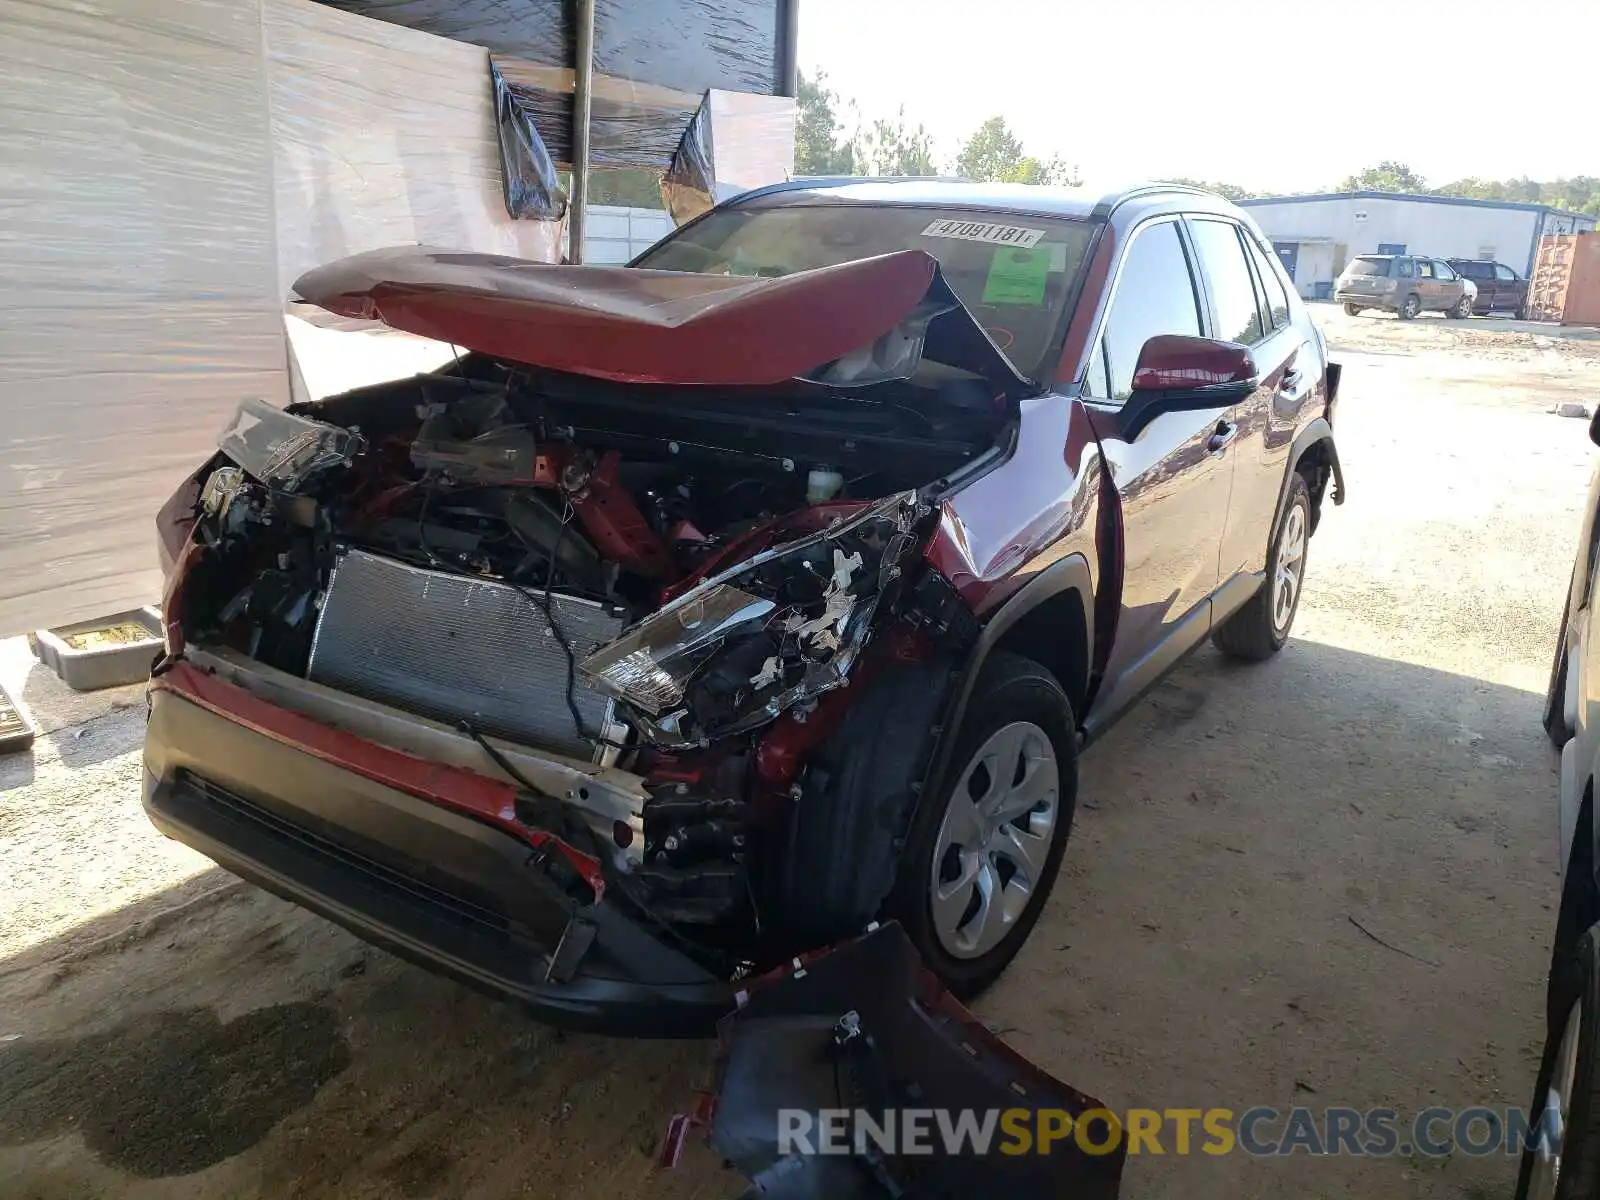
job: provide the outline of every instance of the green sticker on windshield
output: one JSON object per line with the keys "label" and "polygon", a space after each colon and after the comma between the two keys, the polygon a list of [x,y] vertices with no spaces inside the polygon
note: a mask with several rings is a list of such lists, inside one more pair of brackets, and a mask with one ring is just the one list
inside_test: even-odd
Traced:
{"label": "green sticker on windshield", "polygon": [[1040,306],[1044,304],[1046,286],[1053,255],[1048,247],[1031,248],[1001,247],[995,250],[988,273],[981,303],[992,305],[1015,305]]}

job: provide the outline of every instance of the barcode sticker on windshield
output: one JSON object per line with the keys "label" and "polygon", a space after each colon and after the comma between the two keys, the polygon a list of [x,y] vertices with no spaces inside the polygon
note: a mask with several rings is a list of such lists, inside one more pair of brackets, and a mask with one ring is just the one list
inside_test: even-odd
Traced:
{"label": "barcode sticker on windshield", "polygon": [[921,232],[923,236],[975,241],[1026,248],[1035,246],[1045,233],[1044,229],[1009,226],[999,224],[951,219],[940,219],[932,222]]}

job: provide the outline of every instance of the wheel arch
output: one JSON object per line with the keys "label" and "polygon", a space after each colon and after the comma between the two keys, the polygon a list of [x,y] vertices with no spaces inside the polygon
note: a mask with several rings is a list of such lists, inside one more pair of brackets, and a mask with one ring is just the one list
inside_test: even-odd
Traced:
{"label": "wheel arch", "polygon": [[1330,495],[1334,505],[1343,504],[1345,490],[1343,476],[1331,425],[1325,417],[1316,417],[1297,434],[1288,459],[1290,466],[1283,476],[1272,526],[1275,530],[1287,499],[1292,475],[1299,474],[1304,478],[1311,498],[1311,531],[1315,532],[1319,521],[1324,497]]}
{"label": "wheel arch", "polygon": [[1033,659],[1053,674],[1072,704],[1074,725],[1081,725],[1090,693],[1095,637],[1095,597],[1092,572],[1084,555],[1076,553],[1057,561],[1029,581],[988,618],[964,663],[942,723],[943,734],[929,774],[929,791],[937,791],[946,781],[952,747],[977,679],[990,655],[1002,649]]}

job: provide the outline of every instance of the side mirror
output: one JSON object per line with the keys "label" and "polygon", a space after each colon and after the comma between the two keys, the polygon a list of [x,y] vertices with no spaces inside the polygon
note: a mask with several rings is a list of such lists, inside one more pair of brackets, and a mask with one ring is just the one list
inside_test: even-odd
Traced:
{"label": "side mirror", "polygon": [[1156,335],[1144,344],[1132,377],[1131,392],[1119,413],[1118,424],[1123,437],[1131,442],[1153,419],[1167,412],[1227,407],[1249,396],[1259,384],[1259,372],[1249,348],[1233,342],[1183,335]]}

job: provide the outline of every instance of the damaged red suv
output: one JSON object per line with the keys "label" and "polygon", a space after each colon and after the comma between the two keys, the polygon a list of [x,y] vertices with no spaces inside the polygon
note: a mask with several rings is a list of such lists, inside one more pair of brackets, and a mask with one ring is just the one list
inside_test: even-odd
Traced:
{"label": "damaged red suv", "polygon": [[959,995],[992,982],[1023,945],[1055,881],[1073,820],[1079,751],[1208,634],[1228,654],[1265,660],[1288,639],[1322,502],[1342,498],[1331,427],[1338,376],[1319,335],[1249,218],[1214,195],[1161,185],[1118,193],[941,182],[804,181],[745,194],[685,226],[626,268],[553,266],[414,247],[361,255],[310,272],[296,286],[308,303],[462,348],[444,369],[288,409],[246,403],[207,463],[163,509],[167,650],[152,684],[144,801],[154,824],[235,872],[415,961],[527,1003],[545,1020],[652,1035],[708,1031],[748,975],[894,918],[924,962]]}

